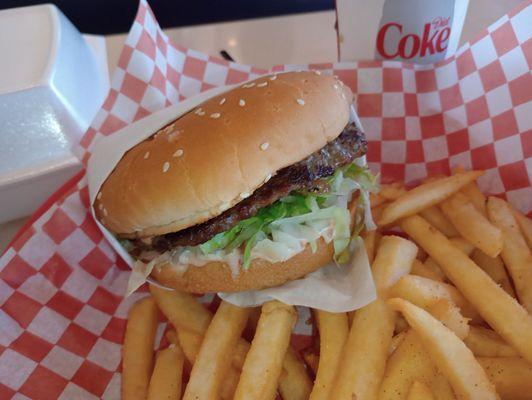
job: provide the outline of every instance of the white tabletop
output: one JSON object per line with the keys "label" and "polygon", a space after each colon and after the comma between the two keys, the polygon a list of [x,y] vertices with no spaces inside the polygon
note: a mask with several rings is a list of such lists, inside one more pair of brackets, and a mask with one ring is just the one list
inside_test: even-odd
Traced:
{"label": "white tabletop", "polygon": [[[302,63],[331,61],[337,59],[336,32],[334,28],[335,18],[335,11],[321,12],[211,24],[190,27],[165,29],[172,42],[213,55],[219,55],[220,50],[226,50],[238,62],[265,68],[282,63]],[[484,0],[471,0],[461,39],[461,43],[471,40],[483,29],[521,2],[521,0],[503,0],[488,2]],[[126,34],[106,36],[109,71],[114,71]],[[23,218],[0,225],[0,254],[27,219]]]}

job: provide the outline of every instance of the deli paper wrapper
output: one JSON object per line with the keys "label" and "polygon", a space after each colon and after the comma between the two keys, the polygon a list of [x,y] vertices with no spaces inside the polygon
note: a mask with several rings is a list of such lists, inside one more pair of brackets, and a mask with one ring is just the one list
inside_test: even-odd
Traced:
{"label": "deli paper wrapper", "polygon": [[[332,263],[300,279],[272,288],[261,290],[230,294],[226,293],[219,293],[220,297],[233,304],[240,306],[257,306],[271,299],[276,299],[288,304],[305,306],[335,312],[343,312],[362,307],[375,299],[376,293],[363,241],[358,240],[349,263],[339,266]],[[101,186],[123,156],[127,150],[149,137],[157,131],[208,99],[233,88],[226,86],[213,89],[152,114],[122,129],[111,136],[100,139],[95,145],[87,167],[87,173],[90,201],[92,205]],[[99,228],[111,245],[133,270],[126,294],[130,294],[147,280],[153,284],[159,284],[147,278],[150,271],[137,263],[120,244],[118,240],[102,225],[95,219],[94,212],[91,206],[91,212]],[[353,109],[351,113],[351,120],[361,125]]]}

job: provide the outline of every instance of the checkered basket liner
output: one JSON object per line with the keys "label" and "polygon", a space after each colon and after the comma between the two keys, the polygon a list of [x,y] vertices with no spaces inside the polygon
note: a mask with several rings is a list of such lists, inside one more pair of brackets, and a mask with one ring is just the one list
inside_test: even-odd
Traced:
{"label": "checkered basket liner", "polygon": [[[527,1],[485,30],[476,40],[463,46],[455,56],[438,64],[422,66],[389,61],[274,66],[273,71],[317,69],[336,75],[354,90],[357,109],[368,138],[368,160],[372,171],[381,173],[382,180],[413,182],[431,174],[448,173],[456,165],[488,171],[480,180],[483,191],[506,198],[525,213],[532,212],[532,76],[532,1]],[[128,298],[123,297],[129,273],[128,268],[105,240],[90,216],[86,176],[83,171],[70,180],[41,207],[17,236],[0,259],[0,399],[120,399],[120,351],[128,309],[132,303],[146,294],[141,290]],[[88,162],[93,142],[155,111],[213,87],[241,82],[268,71],[230,62],[173,44],[161,30],[147,3],[141,0],[137,15],[121,54],[108,96],[76,150],[83,162]],[[293,342],[299,348],[309,343],[306,321],[310,312],[302,308]],[[161,324],[158,337],[162,336],[165,326]]]}

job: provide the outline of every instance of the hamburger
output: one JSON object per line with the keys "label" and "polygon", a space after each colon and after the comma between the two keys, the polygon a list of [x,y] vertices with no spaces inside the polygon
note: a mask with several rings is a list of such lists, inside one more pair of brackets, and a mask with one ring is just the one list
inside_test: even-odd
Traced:
{"label": "hamburger", "polygon": [[230,292],[253,290],[279,285],[304,276],[335,260],[338,264],[347,261],[350,239],[363,226],[368,205],[367,192],[374,184],[372,176],[359,161],[366,151],[365,136],[350,119],[352,92],[338,79],[315,72],[289,72],[260,77],[207,100],[127,151],[100,188],[93,205],[96,218],[118,239],[133,258],[150,272],[153,279],[166,286],[193,293]]}

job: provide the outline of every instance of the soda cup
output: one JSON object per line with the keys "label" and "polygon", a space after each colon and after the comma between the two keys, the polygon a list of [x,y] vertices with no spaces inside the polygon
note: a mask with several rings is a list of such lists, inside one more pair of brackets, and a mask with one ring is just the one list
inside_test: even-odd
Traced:
{"label": "soda cup", "polygon": [[454,54],[457,48],[466,14],[469,0],[375,0],[371,1],[357,0],[337,0],[338,35],[339,41],[339,61],[350,61],[374,59],[381,60],[398,60],[422,64],[436,62]]}

